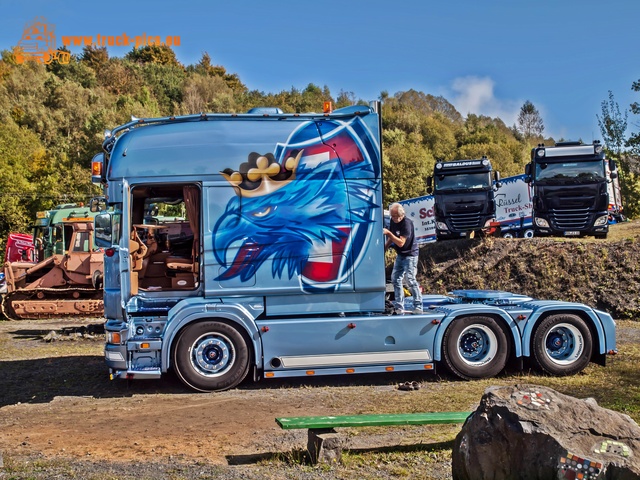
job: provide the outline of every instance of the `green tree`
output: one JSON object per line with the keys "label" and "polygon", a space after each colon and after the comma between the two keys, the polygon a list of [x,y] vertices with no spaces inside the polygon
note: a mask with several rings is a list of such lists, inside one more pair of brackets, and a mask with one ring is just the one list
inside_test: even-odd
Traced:
{"label": "green tree", "polygon": [[[636,132],[631,133],[626,145],[631,148],[631,153],[636,155],[640,154],[640,133]],[[630,105],[631,113],[634,115],[640,115],[640,102],[636,101]],[[640,92],[640,80],[633,82],[632,86],[632,90],[636,92]],[[638,124],[634,124],[635,126],[639,126]]]}
{"label": "green tree", "polygon": [[[627,127],[628,112],[621,113],[619,106],[615,100],[612,91],[608,91],[608,100],[601,101],[602,116],[597,115],[598,122],[608,156],[618,159],[619,169],[618,167],[619,180],[625,215],[631,218],[640,216],[640,163],[637,156],[638,150],[634,153],[633,136],[625,142],[625,135]],[[632,152],[627,153],[622,149],[626,145],[631,146]],[[632,103],[632,112],[634,105]]]}
{"label": "green tree", "polygon": [[182,96],[183,100],[180,109],[180,113],[185,114],[193,114],[203,112],[231,112],[235,111],[235,103],[232,89],[227,84],[221,77],[215,76],[208,76],[197,74],[193,74],[185,81],[184,90]]}
{"label": "green tree", "polygon": [[610,89],[608,93],[609,99],[601,102],[602,113],[602,117],[596,114],[600,130],[606,147],[610,151],[619,157],[626,142],[625,137],[627,126],[628,113],[626,109],[622,115],[619,106],[615,101],[613,93]]}
{"label": "green tree", "polygon": [[188,66],[187,71],[193,72],[208,76],[221,78],[232,91],[236,94],[243,94],[248,91],[247,87],[241,82],[239,77],[236,73],[232,74],[228,73],[224,67],[219,65],[213,65],[210,55],[206,52],[204,52],[199,62],[194,66]]}
{"label": "green tree", "polygon": [[36,195],[36,189],[29,178],[33,161],[42,155],[44,150],[36,134],[25,128],[20,128],[13,121],[0,123],[0,179],[0,239],[5,240],[8,233],[12,231],[23,231],[28,226],[29,214],[27,205]]}
{"label": "green tree", "polygon": [[544,124],[539,112],[533,104],[528,99],[521,107],[517,120],[518,130],[520,131],[524,138],[528,140],[541,138],[544,130]]}
{"label": "green tree", "polygon": [[176,58],[175,53],[170,47],[165,45],[162,46],[152,45],[135,48],[125,55],[125,59],[136,63],[147,64],[167,65],[168,66],[181,67],[181,65]]}
{"label": "green tree", "polygon": [[83,52],[81,56],[81,61],[91,68],[96,72],[100,72],[103,67],[107,65],[109,58],[107,47],[104,47],[88,45],[83,48]]}

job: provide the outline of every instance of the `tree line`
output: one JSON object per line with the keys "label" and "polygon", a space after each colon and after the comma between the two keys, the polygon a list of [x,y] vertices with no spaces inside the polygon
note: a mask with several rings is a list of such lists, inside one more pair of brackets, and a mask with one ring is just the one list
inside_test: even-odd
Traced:
{"label": "tree line", "polygon": [[[149,46],[132,50],[123,57],[109,57],[106,47],[86,47],[67,64],[15,63],[15,50],[2,50],[0,62],[0,252],[10,231],[28,232],[37,211],[49,209],[60,203],[83,202],[100,193],[90,182],[90,161],[101,149],[103,131],[130,121],[132,117],[156,117],[211,112],[241,113],[258,106],[277,106],[287,113],[319,111],[325,101],[331,101],[335,108],[366,102],[345,90],[333,95],[329,88],[310,83],[304,88],[294,88],[274,93],[248,89],[239,76],[214,63],[206,52],[195,65],[181,65],[170,47]],[[553,145],[554,139],[543,136],[544,124],[535,106],[529,100],[523,105],[515,125],[509,127],[499,118],[470,114],[464,118],[446,98],[412,90],[394,93],[381,92],[383,131],[384,203],[425,195],[425,182],[436,161],[488,157],[504,177],[523,173],[532,147],[541,142]],[[636,157],[640,148],[640,133],[626,139],[618,131],[623,117],[617,118],[612,94],[608,102],[603,102],[602,126],[605,145],[620,162],[628,217],[640,214],[640,181]],[[640,114],[640,106],[634,103],[632,114]],[[640,82],[635,82],[633,88],[640,91]]]}

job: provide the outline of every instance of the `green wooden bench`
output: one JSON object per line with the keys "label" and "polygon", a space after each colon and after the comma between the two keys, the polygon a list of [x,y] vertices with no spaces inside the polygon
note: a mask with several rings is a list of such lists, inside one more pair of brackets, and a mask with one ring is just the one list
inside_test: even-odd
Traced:
{"label": "green wooden bench", "polygon": [[468,411],[454,411],[450,412],[441,412],[394,414],[349,415],[341,416],[318,416],[284,417],[276,418],[276,423],[283,429],[308,429],[308,443],[307,447],[313,463],[322,462],[331,463],[339,461],[341,456],[342,444],[334,429],[341,427],[362,427],[387,426],[444,424],[463,423],[472,412]]}

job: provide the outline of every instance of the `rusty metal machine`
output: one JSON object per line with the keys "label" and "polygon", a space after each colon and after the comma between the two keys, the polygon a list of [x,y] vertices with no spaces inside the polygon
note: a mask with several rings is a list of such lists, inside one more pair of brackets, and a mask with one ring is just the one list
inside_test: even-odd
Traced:
{"label": "rusty metal machine", "polygon": [[101,316],[104,310],[102,285],[103,253],[94,248],[94,223],[85,219],[81,221],[63,221],[65,247],[63,254],[55,254],[38,263],[22,261],[4,263],[4,270],[7,290],[2,303],[2,312],[8,319],[34,319],[73,316]]}

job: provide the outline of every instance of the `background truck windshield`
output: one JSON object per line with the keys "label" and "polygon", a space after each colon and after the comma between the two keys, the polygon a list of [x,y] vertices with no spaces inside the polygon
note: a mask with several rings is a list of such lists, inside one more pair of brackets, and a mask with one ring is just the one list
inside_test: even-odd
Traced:
{"label": "background truck windshield", "polygon": [[487,189],[491,187],[491,182],[490,173],[486,172],[480,173],[467,173],[455,175],[436,175],[435,180],[435,190],[440,192],[445,191],[474,190]]}
{"label": "background truck windshield", "polygon": [[565,184],[588,183],[595,183],[605,181],[604,163],[600,160],[596,161],[579,162],[543,163],[536,163],[535,182],[545,184]]}

